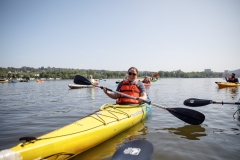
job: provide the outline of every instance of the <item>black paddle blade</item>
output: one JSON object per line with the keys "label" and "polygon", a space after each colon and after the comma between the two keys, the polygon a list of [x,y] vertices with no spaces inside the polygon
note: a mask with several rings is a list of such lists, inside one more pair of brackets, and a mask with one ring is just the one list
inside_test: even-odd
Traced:
{"label": "black paddle blade", "polygon": [[212,100],[207,100],[192,98],[188,98],[190,99],[185,100],[183,104],[186,106],[195,107],[204,106],[205,105],[212,104]]}
{"label": "black paddle blade", "polygon": [[152,159],[153,151],[153,146],[149,141],[143,140],[136,140],[122,146],[118,149],[117,150],[113,156],[111,160],[150,160]]}
{"label": "black paddle blade", "polygon": [[185,122],[193,125],[197,125],[202,124],[205,119],[205,115],[197,111],[189,109],[183,108],[166,108],[166,110],[167,110],[173,115],[181,120]]}
{"label": "black paddle blade", "polygon": [[92,85],[92,84],[89,80],[82,76],[78,75],[76,75],[74,79],[74,83],[76,84],[83,85]]}

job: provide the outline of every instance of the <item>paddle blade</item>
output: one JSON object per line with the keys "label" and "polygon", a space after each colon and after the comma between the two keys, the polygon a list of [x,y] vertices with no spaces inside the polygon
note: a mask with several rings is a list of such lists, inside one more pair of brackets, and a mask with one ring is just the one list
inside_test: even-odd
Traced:
{"label": "paddle blade", "polygon": [[166,110],[167,110],[173,115],[181,120],[185,122],[193,125],[197,125],[202,124],[205,119],[205,115],[197,111],[189,109],[183,108],[166,108]]}
{"label": "paddle blade", "polygon": [[92,85],[92,84],[89,80],[82,76],[78,75],[76,75],[74,79],[74,83],[76,84],[85,85]]}
{"label": "paddle blade", "polygon": [[143,140],[136,140],[122,146],[118,149],[117,150],[113,156],[111,160],[150,160],[152,159],[153,151],[153,146],[149,141]]}
{"label": "paddle blade", "polygon": [[212,100],[207,100],[192,98],[188,98],[190,99],[185,100],[183,104],[186,106],[195,107],[204,106],[205,105],[212,104]]}

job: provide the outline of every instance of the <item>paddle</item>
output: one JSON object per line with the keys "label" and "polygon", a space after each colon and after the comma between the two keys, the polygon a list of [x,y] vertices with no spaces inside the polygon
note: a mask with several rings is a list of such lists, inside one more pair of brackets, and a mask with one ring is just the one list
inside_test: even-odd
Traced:
{"label": "paddle", "polygon": [[149,141],[145,140],[135,140],[131,142],[124,145],[117,149],[117,150],[114,154],[111,160],[150,160],[152,159],[153,151],[154,151],[153,146]]}
{"label": "paddle", "polygon": [[[183,108],[169,108],[156,104],[152,103],[149,101],[143,101],[143,102],[156,107],[164,109],[168,111],[173,115],[183,121],[190,124],[197,125],[202,124],[205,119],[205,115],[197,111],[189,109]],[[78,75],[76,75],[74,79],[74,83],[76,84],[87,85],[92,85],[99,88],[103,89],[103,86],[97,86],[92,84],[89,80],[82,76]],[[124,96],[129,98],[138,100],[138,98],[134,97],[128,95],[117,91],[113,91],[113,90],[107,88],[107,90]]]}
{"label": "paddle", "polygon": [[183,104],[186,106],[193,107],[198,107],[207,105],[212,104],[223,104],[221,105],[225,104],[229,104],[240,105],[240,102],[219,102],[211,100],[198,99],[194,98],[190,98],[186,100],[185,100]]}

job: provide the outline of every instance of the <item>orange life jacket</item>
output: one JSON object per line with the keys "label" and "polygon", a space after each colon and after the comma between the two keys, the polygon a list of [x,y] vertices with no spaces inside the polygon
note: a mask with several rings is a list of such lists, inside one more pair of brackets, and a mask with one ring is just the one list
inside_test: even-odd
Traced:
{"label": "orange life jacket", "polygon": [[[140,97],[140,91],[138,87],[137,88],[137,82],[138,84],[139,80],[135,81],[136,83],[134,84],[130,84],[132,83],[128,80],[123,80],[122,83],[122,85],[118,91],[131,96],[138,98]],[[118,104],[139,104],[139,101],[137,100],[122,96],[123,95],[118,95],[118,100],[115,102]]]}
{"label": "orange life jacket", "polygon": [[235,82],[235,78],[229,78],[229,82]]}

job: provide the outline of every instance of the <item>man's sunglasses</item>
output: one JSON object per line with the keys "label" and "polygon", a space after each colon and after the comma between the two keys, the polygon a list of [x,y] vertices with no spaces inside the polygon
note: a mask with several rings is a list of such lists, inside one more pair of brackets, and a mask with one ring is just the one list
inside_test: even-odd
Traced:
{"label": "man's sunglasses", "polygon": [[136,76],[137,74],[130,72],[127,73],[130,75]]}

